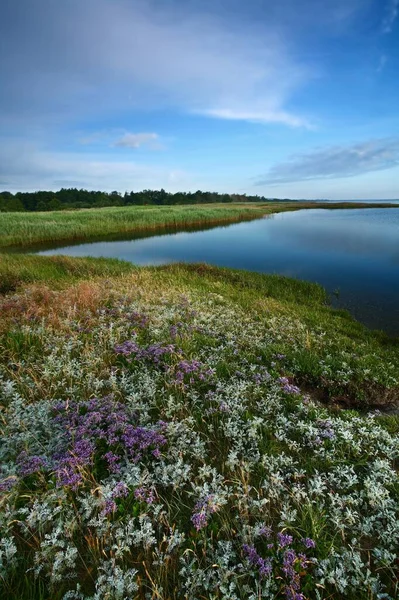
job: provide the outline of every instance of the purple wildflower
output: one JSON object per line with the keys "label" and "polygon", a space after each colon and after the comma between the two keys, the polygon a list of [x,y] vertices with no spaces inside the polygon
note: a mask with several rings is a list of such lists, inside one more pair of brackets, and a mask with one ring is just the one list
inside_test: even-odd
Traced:
{"label": "purple wildflower", "polygon": [[149,317],[147,315],[136,312],[133,312],[129,315],[127,315],[127,319],[131,321],[134,325],[142,329],[146,328],[146,325],[147,327],[149,321]]}
{"label": "purple wildflower", "polygon": [[104,507],[101,514],[104,516],[106,516],[113,513],[117,510],[117,506],[114,500],[112,499],[107,499],[106,498]]}
{"label": "purple wildflower", "polygon": [[124,482],[118,482],[112,492],[111,496],[112,498],[116,498],[127,497],[129,494],[129,490],[127,486]]}
{"label": "purple wildflower", "polygon": [[114,350],[116,353],[125,356],[135,355],[136,360],[143,360],[152,363],[156,365],[160,364],[162,356],[172,354],[176,351],[175,346],[171,344],[163,346],[159,343],[152,344],[146,348],[139,346],[135,341],[128,340],[120,344],[114,346]]}
{"label": "purple wildflower", "polygon": [[11,476],[7,478],[0,481],[0,492],[8,492],[16,485],[17,481],[18,481],[16,476]]}
{"label": "purple wildflower", "polygon": [[334,439],[335,437],[335,433],[332,422],[329,419],[325,420],[320,419],[316,422],[317,426],[318,424],[319,430],[318,434],[320,438],[329,439]]}
{"label": "purple wildflower", "polygon": [[202,529],[207,526],[208,523],[206,511],[202,511],[198,513],[194,513],[191,518],[191,520],[196,530],[198,531]]}
{"label": "purple wildflower", "polygon": [[301,541],[307,549],[315,548],[316,546],[316,544],[314,540],[310,538],[303,538]]}
{"label": "purple wildflower", "polygon": [[218,508],[215,502],[215,498],[213,494],[209,494],[202,499],[197,502],[195,506],[193,516],[192,514],[191,520],[198,531],[203,528],[207,526],[209,516],[214,513],[217,512]]}
{"label": "purple wildflower", "polygon": [[108,467],[111,473],[120,473],[120,457],[113,452],[111,451],[110,451],[103,455],[108,464]]}
{"label": "purple wildflower", "polygon": [[[129,411],[124,404],[114,401],[110,395],[101,399],[95,398],[83,403],[62,403],[57,406],[55,419],[63,433],[65,450],[53,457],[56,467],[58,485],[65,485],[76,489],[83,480],[81,468],[92,464],[95,455],[106,461],[109,471],[115,473],[120,472],[122,455],[135,462],[142,460],[145,452],[151,450],[154,456],[158,456],[160,446],[166,444],[166,439],[161,433],[167,426],[163,421],[153,429],[137,426],[137,414]],[[102,454],[98,454],[98,448],[105,445],[106,449]]]}
{"label": "purple wildflower", "polygon": [[262,525],[259,530],[259,535],[268,538],[270,538],[272,534],[272,530],[271,527],[264,525]]}
{"label": "purple wildflower", "polygon": [[138,345],[135,342],[127,340],[129,341],[126,341],[121,344],[115,345],[114,349],[117,354],[121,354],[125,356],[129,356],[130,354],[137,353],[139,349]]}
{"label": "purple wildflower", "polygon": [[265,577],[271,575],[272,571],[272,564],[271,559],[268,558],[264,559],[259,555],[254,546],[251,546],[247,544],[243,544],[243,550],[250,565],[257,568],[261,577]]}
{"label": "purple wildflower", "polygon": [[155,501],[155,497],[153,489],[148,489],[143,486],[141,486],[134,491],[135,498],[139,500],[139,501],[144,502],[150,505],[154,503]]}
{"label": "purple wildflower", "polygon": [[57,487],[66,486],[64,487],[69,487],[73,490],[77,490],[79,486],[83,481],[82,473],[77,471],[69,465],[61,466],[56,470],[57,483]]}
{"label": "purple wildflower", "polygon": [[39,472],[43,468],[47,468],[47,461],[45,457],[35,455],[29,456],[27,452],[23,450],[19,455],[17,459],[18,466],[20,475],[23,477]]}
{"label": "purple wildflower", "polygon": [[277,534],[278,544],[280,548],[282,548],[292,544],[293,540],[293,537],[290,535],[283,533],[279,533]]}
{"label": "purple wildflower", "polygon": [[281,385],[284,392],[289,394],[298,395],[301,393],[300,388],[290,383],[287,377],[281,377],[277,380]]}

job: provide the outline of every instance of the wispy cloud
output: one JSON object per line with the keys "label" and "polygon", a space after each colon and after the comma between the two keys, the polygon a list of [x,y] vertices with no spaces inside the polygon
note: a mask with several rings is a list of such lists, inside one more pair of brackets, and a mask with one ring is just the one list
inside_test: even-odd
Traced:
{"label": "wispy cloud", "polygon": [[388,34],[392,32],[395,22],[399,14],[399,0],[388,0],[388,4],[387,4],[385,16],[382,25],[382,33]]}
{"label": "wispy cloud", "polygon": [[271,123],[278,123],[287,125],[293,127],[299,127],[314,128],[306,118],[297,116],[288,112],[281,110],[272,110],[265,108],[259,108],[257,111],[256,109],[247,111],[238,109],[211,109],[202,111],[203,114],[216,118],[228,120],[239,120],[262,124]]}
{"label": "wispy cloud", "polygon": [[296,155],[287,161],[275,165],[256,183],[260,185],[284,183],[320,179],[329,179],[356,176],[364,173],[383,170],[399,165],[399,138],[385,138],[372,140],[355,144],[351,146],[338,146],[315,150],[306,154]]}
{"label": "wispy cloud", "polygon": [[57,189],[71,186],[89,189],[102,189],[107,191],[155,188],[164,188],[177,191],[181,188],[187,188],[190,184],[190,175],[176,165],[170,167],[141,163],[130,160],[116,160],[112,152],[108,155],[93,153],[84,154],[71,152],[50,152],[29,142],[6,140],[2,139],[0,145],[0,181],[3,180],[10,191],[38,189]]}
{"label": "wispy cloud", "polygon": [[154,133],[125,133],[124,135],[114,142],[114,146],[118,147],[134,149],[138,149],[142,146],[147,146],[148,148],[156,150],[162,147],[159,142],[159,138],[158,134]]}
{"label": "wispy cloud", "polygon": [[[139,0],[126,1],[122,0],[70,0],[66,3],[55,3],[51,0],[43,0],[38,4],[28,0],[20,0],[16,9],[10,3],[8,21],[15,23],[11,32],[5,27],[1,33],[3,46],[9,49],[4,58],[1,76],[9,91],[0,104],[0,109],[9,113],[44,115],[55,112],[58,116],[72,112],[91,114],[133,109],[170,108],[228,119],[253,120],[298,126],[307,122],[303,115],[289,112],[287,106],[295,91],[307,82],[312,73],[289,51],[286,41],[266,23],[261,33],[254,27],[232,24],[216,15],[203,14],[198,3],[172,3],[166,7],[162,3]],[[104,45],[104,31],[108,41]]]}
{"label": "wispy cloud", "polygon": [[378,66],[376,70],[378,73],[382,72],[388,60],[388,58],[385,54],[381,55],[379,61]]}

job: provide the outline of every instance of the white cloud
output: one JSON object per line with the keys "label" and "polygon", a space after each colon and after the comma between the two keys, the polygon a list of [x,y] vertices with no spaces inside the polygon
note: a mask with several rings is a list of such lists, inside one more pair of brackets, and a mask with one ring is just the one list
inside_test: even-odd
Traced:
{"label": "white cloud", "polygon": [[273,185],[279,183],[283,183],[322,179],[329,179],[353,176],[370,172],[384,170],[399,165],[399,138],[385,138],[372,140],[355,144],[351,146],[338,146],[319,149],[305,154],[295,155],[285,162],[279,163],[271,167],[268,173],[258,181],[258,185]]}
{"label": "white cloud", "polygon": [[266,23],[261,34],[248,24],[234,27],[224,20],[179,6],[138,0],[78,0],[70,0],[67,4],[43,0],[38,4],[21,0],[25,7],[24,20],[16,23],[9,40],[3,42],[10,47],[6,57],[3,80],[7,85],[8,110],[36,114],[79,112],[88,114],[137,109],[171,108],[224,118],[277,123],[297,126],[307,121],[302,115],[291,114],[286,107],[294,92],[308,80],[310,73],[289,51],[285,40]]}
{"label": "white cloud", "polygon": [[305,118],[299,117],[284,111],[266,109],[264,110],[261,109],[252,111],[228,109],[212,109],[203,111],[203,114],[217,118],[229,120],[239,120],[257,123],[279,123],[291,126],[292,127],[302,127],[311,128],[310,123]]}
{"label": "white cloud", "polygon": [[4,188],[11,191],[48,189],[53,190],[63,187],[79,187],[104,191],[121,190],[158,189],[162,187],[172,191],[176,191],[190,186],[191,176],[176,166],[168,167],[143,164],[128,160],[116,161],[112,155],[84,154],[69,152],[50,152],[42,149],[29,142],[16,142],[8,141],[0,145],[0,179]]}
{"label": "white cloud", "polygon": [[388,60],[388,58],[386,55],[382,54],[380,57],[378,66],[376,70],[378,73],[382,72]]}
{"label": "white cloud", "polygon": [[382,24],[382,33],[388,34],[392,32],[395,22],[399,14],[399,0],[389,0],[386,10],[385,17]]}
{"label": "white cloud", "polygon": [[160,147],[159,142],[158,144],[159,136],[155,133],[125,133],[122,137],[117,140],[113,145],[117,147],[136,149],[140,148],[142,146],[146,146],[152,149],[159,149]]}

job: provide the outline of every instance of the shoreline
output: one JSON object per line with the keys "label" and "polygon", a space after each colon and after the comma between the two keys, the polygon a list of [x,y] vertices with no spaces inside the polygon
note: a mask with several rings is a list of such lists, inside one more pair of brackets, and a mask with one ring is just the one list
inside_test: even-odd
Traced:
{"label": "shoreline", "polygon": [[171,228],[177,231],[204,226],[214,227],[257,219],[269,215],[306,209],[344,210],[382,208],[399,209],[399,205],[384,203],[347,203],[288,202],[264,204],[181,205],[150,207],[132,207],[89,209],[71,211],[4,213],[0,213],[0,227],[5,234],[0,235],[0,252],[12,251],[18,248],[27,249],[44,244],[52,244],[73,242],[77,243],[106,240],[109,236],[129,237],[138,234],[156,234]]}

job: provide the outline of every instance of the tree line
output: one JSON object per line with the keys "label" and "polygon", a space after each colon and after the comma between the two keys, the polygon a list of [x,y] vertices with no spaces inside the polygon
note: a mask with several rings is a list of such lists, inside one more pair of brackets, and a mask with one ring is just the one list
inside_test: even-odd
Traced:
{"label": "tree line", "polygon": [[73,188],[67,189],[63,188],[56,192],[49,191],[21,192],[13,193],[6,191],[0,192],[0,212],[16,212],[27,211],[31,212],[103,207],[141,205],[174,205],[242,202],[264,202],[274,200],[263,196],[240,194],[224,194],[216,192],[204,192],[199,190],[195,192],[184,192],[170,193],[163,190],[145,190],[138,192],[126,192],[122,194],[116,191],[111,192],[93,191]]}

